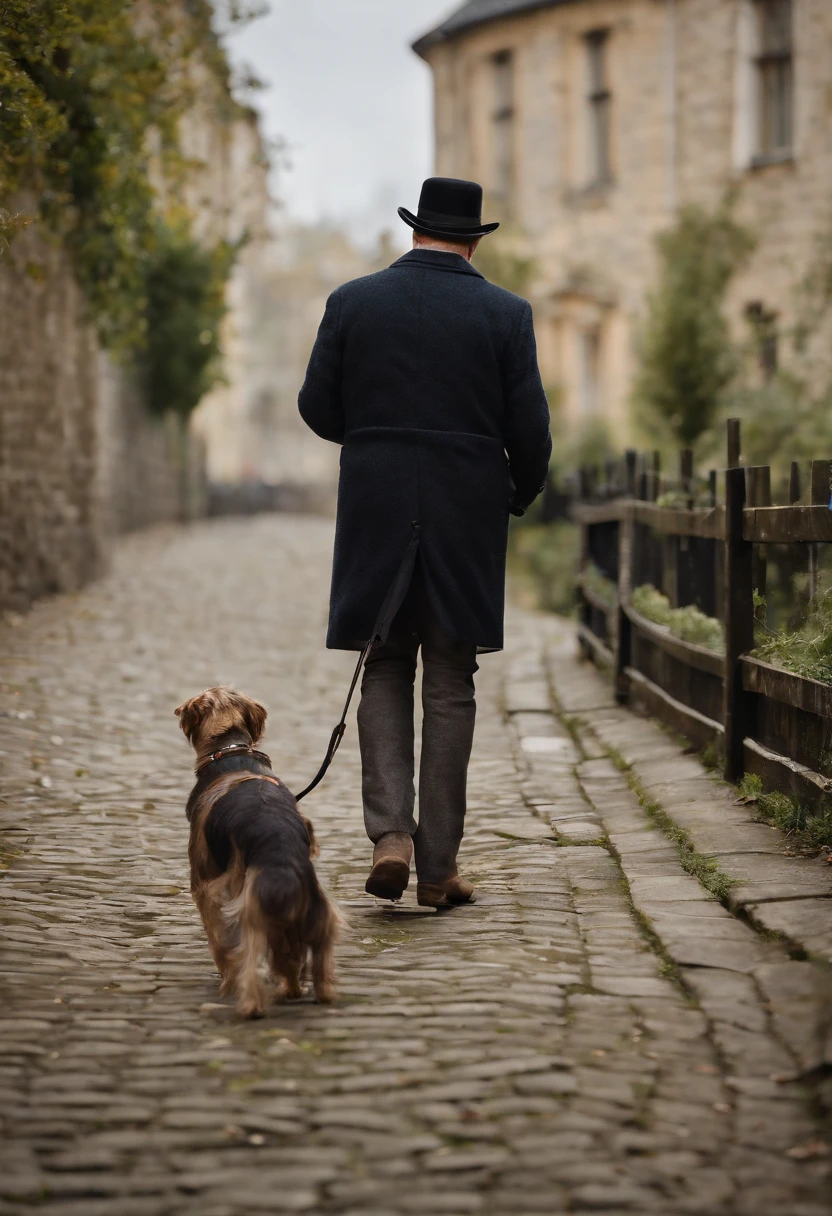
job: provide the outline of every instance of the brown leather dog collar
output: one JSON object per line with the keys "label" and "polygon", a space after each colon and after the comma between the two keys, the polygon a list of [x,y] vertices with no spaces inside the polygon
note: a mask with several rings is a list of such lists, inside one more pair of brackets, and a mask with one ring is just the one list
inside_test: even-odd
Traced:
{"label": "brown leather dog collar", "polygon": [[199,774],[205,767],[229,755],[240,754],[247,755],[265,764],[271,769],[271,761],[269,756],[263,752],[255,749],[249,744],[232,744],[219,749],[195,767],[195,773]]}

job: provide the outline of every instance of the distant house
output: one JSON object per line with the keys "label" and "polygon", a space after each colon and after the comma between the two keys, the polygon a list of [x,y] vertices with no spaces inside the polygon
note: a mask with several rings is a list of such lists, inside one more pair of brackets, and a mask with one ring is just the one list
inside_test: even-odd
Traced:
{"label": "distant house", "polygon": [[626,433],[635,339],[655,267],[653,235],[670,223],[680,203],[716,204],[732,186],[737,192],[736,215],[756,232],[759,244],[751,262],[732,287],[730,307],[739,332],[746,316],[766,319],[760,357],[768,369],[788,352],[776,342],[793,316],[795,283],[812,262],[815,239],[832,224],[832,0],[471,0],[413,45],[435,74],[436,172],[483,180],[489,200],[488,217],[504,220],[517,247],[534,257],[533,299],[544,379],[560,387],[565,417],[575,424],[602,416],[619,434]]}

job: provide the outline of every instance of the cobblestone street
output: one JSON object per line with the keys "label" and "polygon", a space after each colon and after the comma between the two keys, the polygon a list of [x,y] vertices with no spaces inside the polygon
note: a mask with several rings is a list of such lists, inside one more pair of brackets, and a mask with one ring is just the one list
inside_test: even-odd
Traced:
{"label": "cobblestone street", "polygon": [[[355,657],[323,649],[332,531],[325,520],[273,515],[157,531],[122,543],[113,573],[78,595],[41,602],[26,616],[0,626],[2,665],[0,872],[0,1216],[36,1211],[64,1216],[241,1216],[263,1211],[386,1216],[529,1216],[533,1213],[701,1213],[710,1216],[828,1216],[830,1199],[823,1102],[830,1098],[824,1029],[812,1021],[825,970],[733,915],[679,867],[676,847],[649,822],[602,738],[568,716],[597,677],[577,666],[570,628],[556,619],[512,610],[506,654],[482,657],[478,682],[479,714],[460,871],[478,886],[477,905],[441,914],[415,906],[415,881],[395,910],[362,894],[372,848],[363,834],[355,720],[325,784],[304,804],[322,845],[319,873],[350,919],[338,951],[339,1001],[330,1009],[310,1001],[273,1006],[266,1020],[242,1024],[219,995],[216,974],[188,888],[185,806],[194,762],[172,712],[179,701],[213,683],[231,683],[265,702],[271,712],[263,747],[290,788],[299,789],[316,771],[342,703]],[[777,1011],[777,995],[805,992],[794,1018]],[[591,723],[592,697],[585,694],[579,717]],[[675,948],[681,939],[699,948],[696,959]]]}

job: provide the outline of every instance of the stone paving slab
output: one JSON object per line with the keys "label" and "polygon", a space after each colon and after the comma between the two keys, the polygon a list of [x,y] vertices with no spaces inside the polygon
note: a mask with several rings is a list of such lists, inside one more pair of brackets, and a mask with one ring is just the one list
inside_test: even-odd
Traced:
{"label": "stone paving slab", "polygon": [[[564,713],[582,715],[581,705],[597,704],[603,708],[590,714],[593,736],[623,759],[637,777],[642,788],[690,837],[697,852],[717,860],[720,871],[735,882],[728,896],[729,904],[753,917],[761,927],[784,935],[806,950],[832,963],[832,867],[821,857],[786,856],[787,844],[779,831],[754,819],[753,809],[735,805],[736,792],[704,770],[695,757],[680,755],[678,745],[654,723],[622,707],[603,703],[610,693],[609,682],[590,664],[578,662],[567,627],[550,651],[550,666],[558,701]],[[580,771],[592,774],[592,765],[585,764]],[[806,913],[798,906],[806,903]]]}
{"label": "stone paving slab", "polygon": [[[239,1216],[270,1211],[372,1216],[626,1212],[812,1216],[826,1209],[826,1162],[788,1156],[819,1133],[812,1097],[796,1082],[757,1092],[773,1070],[794,1071],[809,1050],[805,1016],[798,1051],[783,1038],[801,990],[771,1015],[754,977],[711,967],[682,968],[684,975],[739,978],[742,989],[709,988],[699,1009],[658,943],[635,917],[617,857],[595,840],[606,809],[586,801],[589,783],[618,808],[615,854],[628,839],[643,863],[646,831],[592,738],[582,750],[551,709],[544,656],[564,631],[556,621],[519,612],[510,615],[508,653],[483,659],[478,684],[479,721],[470,777],[470,813],[460,864],[478,885],[479,903],[444,915],[416,907],[411,890],[396,909],[362,895],[370,849],[361,829],[359,764],[353,723],[326,784],[306,804],[323,846],[319,872],[350,918],[338,952],[340,1000],[330,1009],[302,1001],[273,1007],[263,1021],[243,1024],[223,1000],[187,886],[185,802],[192,763],[171,711],[183,697],[215,681],[235,683],[266,701],[271,715],[265,744],[283,778],[295,789],[316,769],[339,709],[354,658],[323,649],[332,530],[327,522],[291,517],[266,517],[165,530],[125,542],[112,576],[80,594],[40,604],[16,627],[1,627],[3,737],[0,776],[0,838],[7,870],[0,880],[0,1216]],[[731,916],[713,900],[657,902],[672,926]],[[593,829],[593,843],[567,844],[552,831],[581,817]],[[766,972],[768,986],[786,990],[780,975]],[[790,965],[776,944],[771,959]]]}
{"label": "stone paving slab", "polygon": [[[779,944],[761,938],[751,925],[736,919],[729,910],[742,908],[752,890],[779,901],[755,906],[755,916],[774,909],[771,926],[782,932],[781,912],[809,905],[822,923],[829,922],[828,902],[811,898],[821,874],[821,887],[826,877],[825,862],[743,850],[720,851],[716,844],[720,832],[732,844],[761,826],[753,823],[727,827],[711,827],[712,807],[684,801],[688,829],[692,821],[705,822],[719,867],[737,882],[727,895],[727,908],[719,904],[696,878],[685,873],[679,862],[679,849],[654,827],[619,767],[594,761],[575,766],[583,790],[598,812],[623,869],[632,900],[700,1000],[723,1051],[742,1059],[743,1044],[749,1051],[744,1063],[754,1069],[757,1055],[772,1063],[778,1051],[767,1052],[760,1042],[737,1041],[734,1012],[725,1007],[724,993],[731,993],[731,1002],[744,1001],[754,1011],[756,1032],[763,1034],[771,1017],[787,1052],[779,1056],[784,1067],[790,1053],[804,1073],[832,1066],[832,976],[827,967],[788,959]],[[634,717],[633,745],[620,749],[628,736],[628,712],[616,709],[599,727],[595,718],[580,719],[579,736],[610,738],[606,730],[612,723],[615,751],[627,760],[652,799],[662,789],[673,764],[667,754],[673,745],[650,723]],[[556,658],[551,667],[558,702],[568,705],[579,664],[571,653],[567,630],[553,649]],[[691,775],[691,758],[678,756],[679,780],[688,788],[697,783],[713,784],[707,774]],[[661,807],[679,822],[673,800]],[[643,766],[635,757],[645,755],[652,757]],[[776,1098],[785,1092],[772,1082]],[[648,852],[651,841],[657,841],[655,854]],[[793,879],[787,889],[784,875]]]}

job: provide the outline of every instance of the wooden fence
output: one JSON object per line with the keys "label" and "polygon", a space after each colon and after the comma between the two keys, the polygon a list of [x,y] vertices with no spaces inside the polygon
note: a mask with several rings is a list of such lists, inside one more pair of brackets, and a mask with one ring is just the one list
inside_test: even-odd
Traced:
{"label": "wooden fence", "polygon": [[[801,490],[801,469],[793,464],[787,494],[790,505],[773,505],[769,466],[741,467],[739,421],[728,422],[728,466],[721,477],[713,470],[706,480],[694,477],[692,451],[680,453],[678,478],[663,478],[657,453],[645,457],[631,451],[620,461],[579,472],[570,513],[581,533],[577,589],[579,642],[583,653],[611,670],[619,701],[635,700],[697,745],[716,744],[724,756],[725,779],[736,782],[746,772],[758,773],[766,785],[814,805],[832,793],[832,684],[799,676],[753,657],[755,624],[754,588],[765,594],[771,546],[786,546],[793,567],[807,569],[809,596],[818,590],[819,546],[832,541],[829,459],[811,462],[808,485]],[[639,614],[632,605],[633,588],[652,583],[676,608],[692,604],[724,623],[725,653],[684,641]]]}

